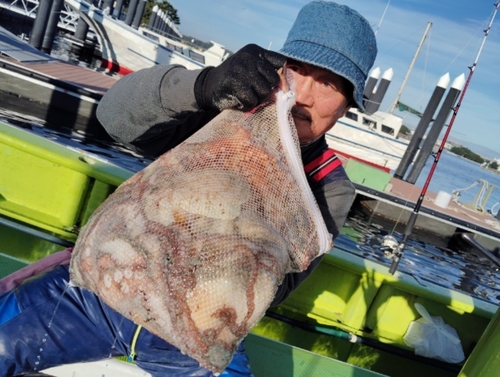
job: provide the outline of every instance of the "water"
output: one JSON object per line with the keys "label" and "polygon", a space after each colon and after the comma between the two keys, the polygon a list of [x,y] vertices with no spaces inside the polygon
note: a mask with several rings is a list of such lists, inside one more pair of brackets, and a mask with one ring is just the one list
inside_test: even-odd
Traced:
{"label": "water", "polygon": [[[483,255],[467,250],[451,250],[440,240],[431,239],[429,235],[415,233],[410,236],[397,270],[411,274],[425,285],[426,281],[446,287],[450,287],[479,299],[500,305],[500,275],[499,268]],[[428,191],[435,192],[444,191],[451,194],[454,190],[468,188],[479,179],[489,182],[493,188],[488,199],[484,204],[484,209],[495,216],[500,206],[500,174],[486,170],[478,164],[449,152],[443,151],[428,187]],[[399,243],[402,239],[402,225],[396,231],[392,223],[382,223],[380,219],[367,218],[361,211],[352,211],[343,229],[343,234],[336,242],[336,247],[348,252],[390,267],[392,260],[385,256],[381,249],[383,237],[389,234],[395,237]],[[462,191],[458,199],[462,203],[473,203],[481,185],[477,185],[466,191]],[[426,181],[435,157],[430,156],[416,183],[421,189]]]}
{"label": "water", "polygon": [[[466,294],[471,295],[478,299],[500,305],[500,273],[498,267],[485,257],[473,252],[461,250],[452,250],[427,241],[417,235],[412,235],[408,240],[398,270],[412,275],[425,286],[427,281],[448,288],[453,288]],[[354,211],[349,216],[340,236],[335,243],[336,248],[383,265],[389,269],[392,260],[385,255],[381,249],[383,237],[390,234],[400,242],[403,234],[374,221],[367,221],[361,213]]]}
{"label": "water", "polygon": [[[489,211],[496,215],[500,207],[500,172],[496,173],[483,168],[478,164],[450,152],[444,151],[441,155],[431,181],[427,190],[437,193],[441,190],[451,194],[454,190],[467,188],[474,184],[478,179],[483,179],[493,185],[493,189],[489,198],[484,205],[484,210]],[[463,190],[458,200],[462,203],[472,203],[481,186],[477,185],[466,191]],[[423,187],[435,157],[430,156],[416,183],[417,186]]]}
{"label": "water", "polygon": [[100,56],[94,54],[89,50],[85,50],[78,54],[72,51],[71,44],[68,40],[64,38],[64,34],[60,33],[55,36],[53,46],[50,55],[58,59],[83,67],[91,69],[98,71],[105,71],[101,66],[101,60]]}
{"label": "water", "polygon": [[[404,251],[403,257],[398,267],[398,271],[403,271],[414,276],[425,285],[425,280],[446,287],[451,287],[480,299],[500,305],[500,279],[499,266],[494,265],[488,258],[470,250],[452,250],[442,245],[442,242],[432,242],[423,234],[412,234],[409,239]],[[491,212],[495,217],[500,205],[500,174],[484,169],[478,164],[449,152],[444,151],[441,155],[429,185],[428,191],[435,192],[444,191],[451,194],[455,190],[468,188],[480,179],[489,182],[492,188],[491,195],[484,203],[484,210]],[[401,231],[395,231],[391,224],[380,224],[380,220],[367,219],[360,212],[352,211],[344,227],[343,234],[336,242],[336,246],[346,251],[390,267],[392,260],[385,256],[381,248],[383,237],[390,234],[396,238],[398,242],[402,239]],[[468,190],[462,191],[458,199],[462,203],[473,203],[481,185],[476,185]],[[416,183],[420,188],[424,186],[435,157],[430,156]]]}

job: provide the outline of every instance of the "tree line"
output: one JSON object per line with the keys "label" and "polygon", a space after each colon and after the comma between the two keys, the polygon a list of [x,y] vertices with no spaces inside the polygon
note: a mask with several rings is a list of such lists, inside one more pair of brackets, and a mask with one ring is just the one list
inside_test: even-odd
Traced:
{"label": "tree line", "polygon": [[463,146],[452,146],[450,150],[450,152],[451,152],[480,164],[488,164],[488,168],[492,169],[493,170],[498,170],[498,162],[494,161],[487,160],[482,157],[476,153],[467,148]]}
{"label": "tree line", "polygon": [[148,25],[152,12],[153,7],[158,4],[159,9],[166,13],[166,14],[175,25],[180,25],[180,19],[177,13],[177,9],[175,8],[167,1],[147,0],[143,16],[141,20],[141,24]]}

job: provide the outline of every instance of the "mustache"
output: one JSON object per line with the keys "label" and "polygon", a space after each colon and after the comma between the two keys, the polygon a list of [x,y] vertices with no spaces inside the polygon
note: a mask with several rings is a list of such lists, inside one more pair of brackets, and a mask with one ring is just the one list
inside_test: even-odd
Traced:
{"label": "mustache", "polygon": [[292,117],[293,116],[294,116],[305,119],[309,121],[311,121],[311,116],[309,112],[300,106],[296,105],[294,105],[291,110]]}

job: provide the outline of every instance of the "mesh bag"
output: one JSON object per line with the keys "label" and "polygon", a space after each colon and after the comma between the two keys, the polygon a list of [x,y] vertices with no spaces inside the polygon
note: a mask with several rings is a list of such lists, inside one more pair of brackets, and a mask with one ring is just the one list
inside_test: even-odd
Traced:
{"label": "mesh bag", "polygon": [[238,344],[265,313],[286,273],[304,270],[315,257],[330,250],[333,245],[304,174],[296,132],[289,110],[294,102],[293,92],[277,90],[266,103],[247,113],[227,109],[195,134],[122,184],[94,213],[78,238],[71,262],[71,279],[73,284],[91,290],[115,310],[175,346],[215,373],[222,371],[229,363]]}

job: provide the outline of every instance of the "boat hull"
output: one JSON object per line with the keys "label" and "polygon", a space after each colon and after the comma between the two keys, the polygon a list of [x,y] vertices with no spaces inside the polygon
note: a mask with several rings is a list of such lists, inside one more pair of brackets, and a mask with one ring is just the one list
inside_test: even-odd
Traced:
{"label": "boat hull", "polygon": [[349,156],[353,156],[359,159],[371,162],[379,166],[393,170],[397,168],[408,145],[405,141],[384,136],[372,131],[366,130],[347,123],[341,119],[335,125],[326,135],[326,139],[329,146],[333,149]]}
{"label": "boat hull", "polygon": [[338,120],[334,127],[326,134],[326,139],[330,147],[338,152],[379,166],[391,170],[395,170],[398,166],[408,146],[408,141],[397,137],[402,126],[402,118],[384,112],[378,111],[373,114],[365,114],[356,109],[350,109],[345,116]]}

